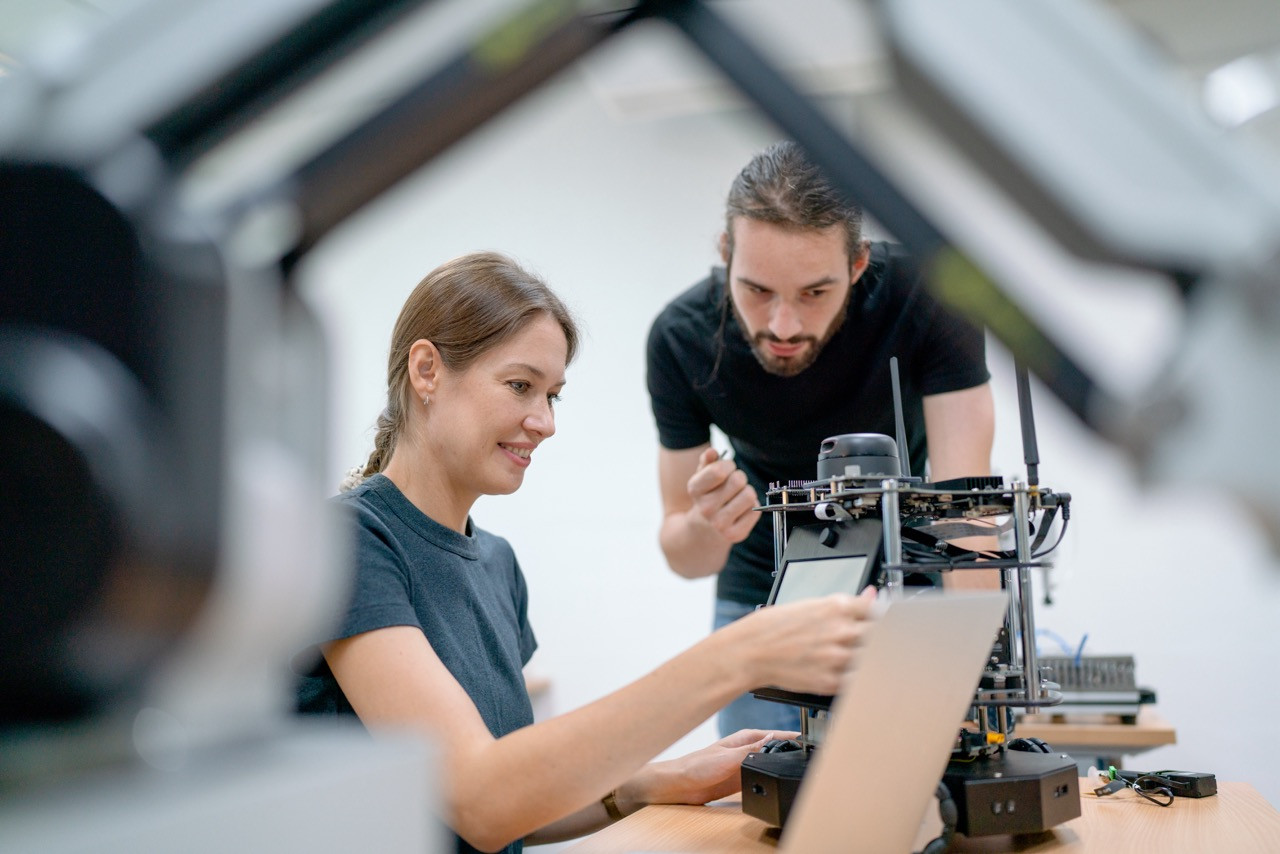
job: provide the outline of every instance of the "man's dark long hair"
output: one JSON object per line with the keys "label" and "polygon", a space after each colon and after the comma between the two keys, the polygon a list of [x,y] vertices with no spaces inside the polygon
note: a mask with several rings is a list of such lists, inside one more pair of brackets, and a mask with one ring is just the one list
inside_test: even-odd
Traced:
{"label": "man's dark long hair", "polygon": [[[726,200],[725,225],[727,262],[731,264],[734,246],[734,227],[736,219],[742,217],[797,230],[820,230],[839,225],[843,226],[846,236],[846,251],[851,262],[863,252],[862,224],[863,213],[860,207],[847,201],[828,181],[797,144],[791,141],[781,141],[760,152],[742,169],[731,186]],[[721,296],[721,318],[716,335],[717,351],[715,362],[704,386],[710,384],[717,374],[725,346],[724,336],[730,309],[729,283],[726,277]]]}
{"label": "man's dark long hair", "polygon": [[861,252],[863,212],[859,206],[849,203],[832,186],[796,143],[782,140],[754,157],[741,171],[732,184],[726,202],[726,233],[728,237],[728,253],[732,257],[735,218],[743,217],[798,230],[819,230],[842,224],[846,233],[846,248],[851,260]]}

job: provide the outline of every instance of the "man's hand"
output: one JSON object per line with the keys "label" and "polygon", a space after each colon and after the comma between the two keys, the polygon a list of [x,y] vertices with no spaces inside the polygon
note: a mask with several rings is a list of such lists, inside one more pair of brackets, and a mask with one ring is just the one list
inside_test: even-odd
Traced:
{"label": "man's hand", "polygon": [[659,540],[668,564],[678,574],[687,578],[699,578],[719,572],[724,566],[733,545],[746,539],[759,518],[752,508],[758,504],[756,493],[748,484],[745,474],[730,460],[723,459],[709,444],[694,448],[675,450],[661,448],[659,452],[659,475],[663,507],[663,519]]}
{"label": "man's hand", "polygon": [[709,447],[703,451],[698,460],[698,467],[688,481],[687,490],[692,506],[688,512],[711,527],[728,544],[740,543],[748,536],[759,518],[753,509],[758,503],[757,495],[748,483],[746,475],[730,460],[721,458],[714,449]]}

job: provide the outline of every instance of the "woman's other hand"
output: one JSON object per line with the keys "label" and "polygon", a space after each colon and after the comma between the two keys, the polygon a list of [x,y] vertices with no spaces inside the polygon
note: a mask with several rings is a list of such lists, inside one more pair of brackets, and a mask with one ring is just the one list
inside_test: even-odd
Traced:
{"label": "woman's other hand", "polygon": [[765,743],[772,738],[794,738],[796,733],[755,730],[740,730],[706,747],[675,759],[650,763],[618,791],[617,798],[621,812],[628,814],[648,804],[683,804],[700,805],[726,797],[739,791],[741,783],[741,764],[749,753],[760,751]]}

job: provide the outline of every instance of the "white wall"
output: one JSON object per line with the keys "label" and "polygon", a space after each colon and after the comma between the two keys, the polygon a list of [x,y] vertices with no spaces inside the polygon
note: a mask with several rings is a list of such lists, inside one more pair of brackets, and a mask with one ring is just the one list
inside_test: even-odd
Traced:
{"label": "white wall", "polygon": [[[575,71],[416,175],[348,225],[311,256],[304,272],[307,293],[330,328],[333,354],[333,482],[368,453],[373,420],[383,405],[385,358],[391,326],[404,297],[423,274],[450,256],[486,247],[506,251],[546,277],[583,319],[588,335],[560,405],[557,438],[540,449],[519,494],[482,500],[473,514],[481,525],[505,535],[516,547],[532,591],[532,618],[542,646],[530,669],[553,680],[550,705],[560,712],[589,701],[634,678],[704,635],[710,621],[712,584],[680,580],[666,569],[657,547],[656,437],[643,384],[643,347],[648,324],[666,300],[701,276],[713,261],[723,196],[736,170],[774,133],[739,112],[616,123],[595,100]],[[1280,754],[1271,737],[1278,696],[1270,650],[1280,609],[1280,566],[1224,497],[1209,488],[1194,494],[1142,489],[1127,461],[1085,432],[1043,392],[1036,397],[1044,484],[1074,494],[1072,530],[1059,554],[1052,607],[1038,606],[1038,624],[1073,641],[1088,633],[1088,653],[1134,653],[1140,682],[1157,690],[1160,711],[1178,727],[1179,745],[1144,755],[1133,767],[1180,767],[1253,783],[1275,804],[1280,804],[1280,781],[1273,771]],[[1012,370],[1003,351],[993,346],[990,357],[999,409],[995,465],[1005,475],[1020,471],[1021,457]],[[1126,338],[1126,316],[1165,308],[1128,294],[1110,300],[1105,293],[1091,297],[1090,340],[1100,346]],[[709,722],[676,747],[682,751],[714,739]]]}

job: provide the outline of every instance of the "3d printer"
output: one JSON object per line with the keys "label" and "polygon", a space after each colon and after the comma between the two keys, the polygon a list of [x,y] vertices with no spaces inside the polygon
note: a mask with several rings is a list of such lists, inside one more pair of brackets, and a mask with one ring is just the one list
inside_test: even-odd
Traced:
{"label": "3d printer", "polygon": [[[999,569],[1011,602],[974,696],[972,729],[960,729],[942,781],[958,811],[954,831],[972,836],[1041,832],[1080,815],[1077,763],[1038,740],[1014,738],[1011,708],[1033,711],[1062,702],[1059,686],[1045,677],[1037,660],[1030,577],[1032,569],[1049,566],[1042,558],[1060,542],[1069,513],[1070,495],[1040,487],[1027,376],[1019,366],[1018,386],[1028,478],[1007,484],[1002,477],[982,476],[928,483],[904,470],[897,453],[904,433],[893,365],[898,439],[878,434],[848,434],[824,439],[819,450],[816,480],[771,484],[761,511],[773,514],[776,570],[768,606],[839,591],[855,593],[874,583],[892,598],[906,595],[909,573]],[[789,742],[767,744],[764,751],[749,755],[742,765],[743,811],[776,826],[784,826],[810,758],[823,742],[833,698],[766,687],[755,690],[756,697],[800,707],[801,737]],[[965,551],[946,540],[1011,530],[1015,547],[1010,551]],[[1044,546],[1059,512],[1063,520],[1055,543]],[[788,531],[789,514],[802,514],[803,520]],[[1001,525],[991,524],[998,517],[1010,517]]]}

